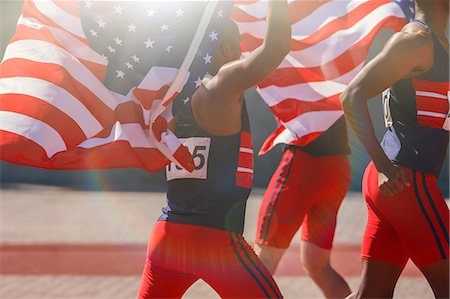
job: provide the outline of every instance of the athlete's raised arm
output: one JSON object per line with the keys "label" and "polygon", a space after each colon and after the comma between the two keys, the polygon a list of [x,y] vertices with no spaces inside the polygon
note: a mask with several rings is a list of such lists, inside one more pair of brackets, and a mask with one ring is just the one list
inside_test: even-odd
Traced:
{"label": "athlete's raised arm", "polygon": [[[219,70],[217,75],[214,79],[218,82],[220,82],[220,86],[216,86],[227,93],[240,94],[245,90],[255,85],[266,77],[277,68],[284,58],[290,52],[291,38],[291,27],[287,1],[281,1],[269,1],[268,5],[267,28],[263,44],[252,52],[247,57],[232,61],[222,66]],[[231,49],[231,43],[221,45],[218,52],[237,52],[236,49]],[[235,33],[227,32],[224,34],[229,34],[239,38],[239,35],[235,34],[238,30],[237,26],[228,26],[227,31],[235,31]],[[222,55],[230,55],[226,53],[218,53]],[[240,56],[240,49],[237,58]]]}
{"label": "athlete's raised arm", "polygon": [[402,169],[391,162],[382,149],[376,137],[368,109],[367,101],[402,79],[412,78],[423,74],[431,68],[433,61],[433,41],[429,32],[418,23],[410,23],[403,28],[401,32],[394,34],[386,44],[381,53],[365,66],[344,91],[341,96],[341,102],[346,117],[359,139],[372,159],[377,169],[380,173],[379,180],[379,185],[382,192],[387,195],[392,195],[403,190],[404,185],[410,185]]}

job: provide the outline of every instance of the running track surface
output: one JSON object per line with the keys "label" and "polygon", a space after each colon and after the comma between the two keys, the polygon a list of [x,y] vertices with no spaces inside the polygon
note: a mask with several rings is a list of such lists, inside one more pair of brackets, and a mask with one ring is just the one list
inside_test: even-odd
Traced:
{"label": "running track surface", "polygon": [[[146,250],[146,246],[141,244],[130,244],[124,245],[104,244],[4,244],[0,246],[0,274],[5,275],[82,275],[86,276],[93,275],[117,276],[140,275],[144,264]],[[332,257],[332,263],[343,276],[359,276],[360,272],[359,245],[351,245],[339,244],[334,247]],[[289,248],[282,260],[276,274],[280,276],[301,276],[306,275],[301,266],[298,245],[294,245]],[[414,277],[421,276],[420,271],[409,263],[401,276]]]}

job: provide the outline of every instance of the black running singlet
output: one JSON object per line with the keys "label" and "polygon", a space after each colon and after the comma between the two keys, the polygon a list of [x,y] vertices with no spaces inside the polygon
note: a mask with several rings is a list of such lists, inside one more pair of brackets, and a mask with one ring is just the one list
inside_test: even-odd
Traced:
{"label": "black running singlet", "polygon": [[420,21],[414,20],[426,28],[432,34],[434,49],[434,61],[431,69],[425,74],[412,79],[401,80],[383,93],[383,104],[385,112],[385,122],[388,129],[381,143],[382,147],[389,159],[402,165],[438,176],[442,167],[447,150],[449,139],[448,129],[443,129],[448,125],[449,103],[449,56],[435,35],[431,31],[427,25]]}
{"label": "black running singlet", "polygon": [[326,131],[309,144],[305,146],[290,145],[286,145],[286,147],[294,147],[313,156],[322,156],[345,155],[349,155],[351,152],[348,141],[346,121],[344,116],[342,116]]}
{"label": "black running singlet", "polygon": [[193,156],[195,164],[195,171],[191,173],[177,167],[173,163],[167,166],[166,173],[168,181],[167,206],[163,208],[163,214],[159,219],[173,222],[191,224],[210,227],[239,233],[243,232],[246,202],[251,191],[253,175],[253,153],[249,121],[244,101],[241,125],[241,132],[228,136],[217,136],[207,133],[198,126],[192,114],[192,107],[179,116],[175,133],[189,149]]}

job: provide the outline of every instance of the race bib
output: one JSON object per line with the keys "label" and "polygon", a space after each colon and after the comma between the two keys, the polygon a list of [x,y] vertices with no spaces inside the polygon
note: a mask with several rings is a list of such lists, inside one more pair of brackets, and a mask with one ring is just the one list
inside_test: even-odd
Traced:
{"label": "race bib", "polygon": [[178,179],[192,178],[197,179],[207,179],[207,170],[208,160],[210,148],[211,139],[207,137],[192,137],[190,138],[179,138],[185,147],[186,146],[193,157],[195,167],[193,172],[191,173],[173,163],[166,166],[166,175],[167,181]]}

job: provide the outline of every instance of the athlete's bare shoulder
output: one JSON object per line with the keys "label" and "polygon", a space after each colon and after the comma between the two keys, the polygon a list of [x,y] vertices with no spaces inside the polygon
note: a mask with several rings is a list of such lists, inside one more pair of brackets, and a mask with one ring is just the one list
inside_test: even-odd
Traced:
{"label": "athlete's bare shoulder", "polygon": [[415,77],[428,71],[432,67],[434,56],[433,40],[430,32],[421,25],[415,22],[411,22],[403,27],[401,31],[394,34],[386,44],[381,54],[381,58],[384,58],[388,63],[392,63],[398,66],[409,70],[407,77]]}

